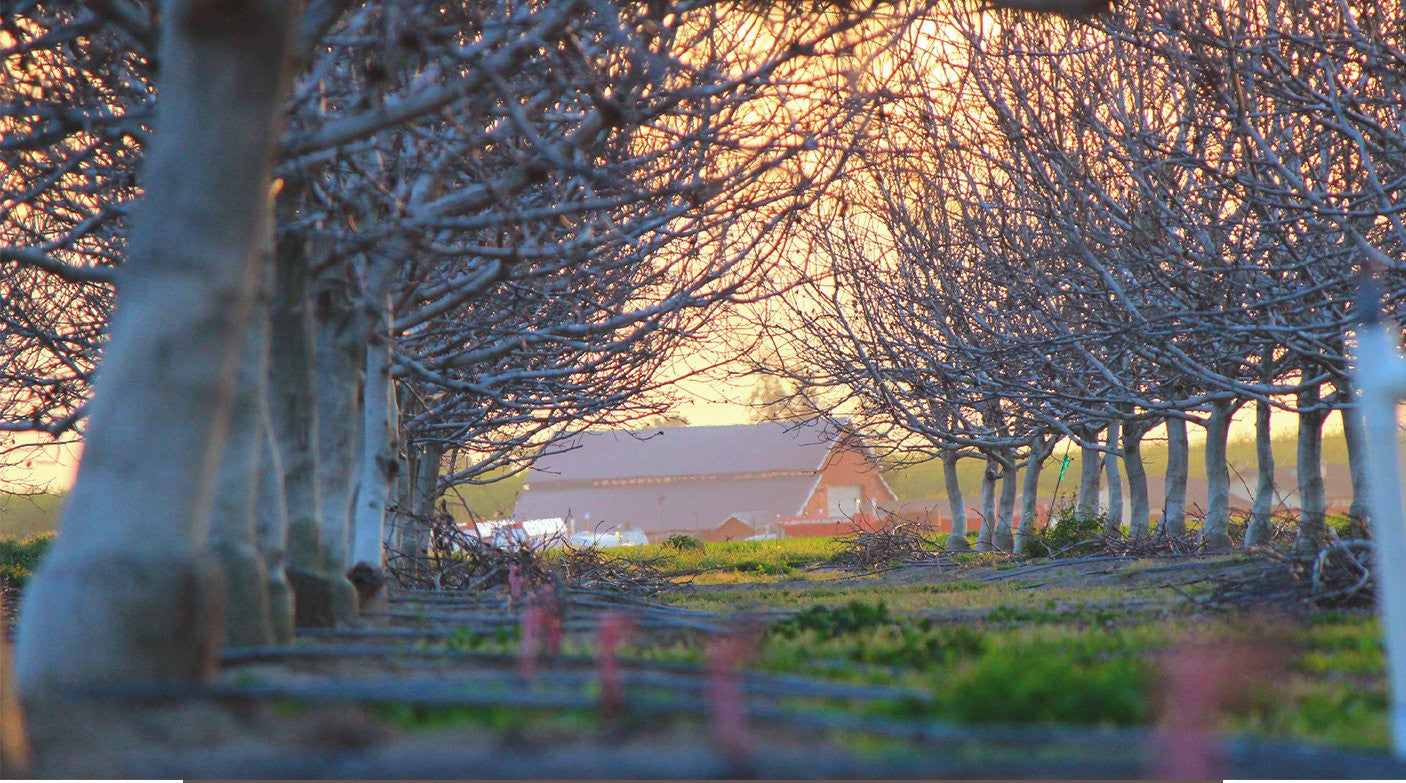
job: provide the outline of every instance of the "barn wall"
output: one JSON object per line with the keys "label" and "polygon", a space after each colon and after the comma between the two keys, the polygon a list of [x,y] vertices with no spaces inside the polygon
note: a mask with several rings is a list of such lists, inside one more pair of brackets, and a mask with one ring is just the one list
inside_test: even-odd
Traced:
{"label": "barn wall", "polygon": [[825,517],[828,512],[828,487],[833,485],[844,486],[860,486],[863,494],[863,507],[867,508],[870,498],[881,504],[894,502],[896,498],[883,482],[878,468],[863,452],[852,449],[838,448],[832,452],[822,473],[817,487],[805,504],[803,517]]}

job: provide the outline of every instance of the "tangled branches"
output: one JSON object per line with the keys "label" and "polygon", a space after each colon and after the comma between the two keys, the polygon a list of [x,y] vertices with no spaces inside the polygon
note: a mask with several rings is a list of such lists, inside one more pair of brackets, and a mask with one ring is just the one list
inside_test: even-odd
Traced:
{"label": "tangled branches", "polygon": [[1358,539],[1333,542],[1311,557],[1286,555],[1270,549],[1263,550],[1256,567],[1233,576],[1217,580],[1209,596],[1192,600],[1213,608],[1229,608],[1279,602],[1298,603],[1324,607],[1344,607],[1370,605],[1375,599],[1372,563],[1375,554],[1372,542]]}
{"label": "tangled branches", "polygon": [[906,521],[891,524],[877,531],[859,530],[836,539],[843,547],[833,562],[848,571],[867,571],[891,565],[930,561],[936,558],[942,548],[937,541],[928,536],[925,529],[916,523]]}
{"label": "tangled branches", "polygon": [[517,583],[519,589],[532,590],[545,585],[562,583],[569,587],[650,596],[658,594],[679,586],[658,566],[662,558],[633,558],[611,555],[594,546],[574,547],[561,538],[510,539],[503,543],[491,542],[464,531],[448,519],[437,519],[431,530],[429,555],[412,556],[408,553],[390,550],[386,569],[398,586],[420,590],[465,591],[485,590]]}
{"label": "tangled branches", "polygon": [[605,590],[645,596],[652,596],[677,588],[680,584],[668,576],[660,567],[663,557],[639,558],[623,557],[611,555],[594,546],[575,548],[567,546],[560,555],[566,581],[570,586],[582,589]]}

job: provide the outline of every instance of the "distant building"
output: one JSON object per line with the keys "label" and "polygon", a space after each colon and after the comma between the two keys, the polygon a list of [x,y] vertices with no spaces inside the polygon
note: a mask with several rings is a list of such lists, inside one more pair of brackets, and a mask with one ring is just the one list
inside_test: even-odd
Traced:
{"label": "distant building", "polygon": [[652,541],[682,532],[718,541],[783,534],[793,526],[806,527],[806,533],[847,530],[851,517],[873,519],[876,507],[896,500],[871,455],[825,427],[766,422],[748,425],[652,429],[640,431],[590,433],[550,446],[529,472],[514,512],[515,519],[570,518],[574,532],[643,531]]}

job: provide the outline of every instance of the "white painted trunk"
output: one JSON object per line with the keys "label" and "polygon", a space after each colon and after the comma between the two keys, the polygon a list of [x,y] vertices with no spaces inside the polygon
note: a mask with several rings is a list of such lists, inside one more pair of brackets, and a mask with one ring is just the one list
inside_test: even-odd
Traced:
{"label": "white painted trunk", "polygon": [[1257,402],[1256,413],[1256,431],[1257,485],[1255,498],[1245,536],[1244,547],[1268,545],[1272,534],[1272,518],[1275,490],[1271,419],[1272,406],[1262,400]]}
{"label": "white painted trunk", "polygon": [[395,407],[395,391],[390,371],[391,349],[389,333],[379,335],[367,345],[363,409],[363,442],[359,458],[360,477],[354,506],[352,564],[348,575],[357,590],[362,610],[383,603],[385,582],[384,543],[387,512],[398,469],[398,417]]}
{"label": "white painted trunk", "polygon": [[1189,452],[1186,421],[1180,418],[1167,418],[1165,422],[1168,444],[1168,467],[1164,479],[1164,509],[1158,528],[1159,535],[1181,536],[1186,533],[1186,492],[1189,469]]}
{"label": "white painted trunk", "polygon": [[1399,327],[1389,323],[1369,323],[1358,331],[1358,356],[1354,364],[1354,385],[1361,390],[1364,462],[1369,513],[1377,564],[1395,564],[1399,567],[1376,567],[1378,603],[1385,642],[1391,699],[1391,732],[1393,755],[1406,761],[1406,569],[1398,566],[1406,561],[1406,511],[1403,507],[1402,482],[1398,442],[1398,401],[1406,392],[1406,365],[1398,356]]}
{"label": "white painted trunk", "polygon": [[1208,550],[1222,551],[1232,546],[1228,535],[1230,478],[1226,452],[1229,428],[1235,406],[1231,400],[1214,402],[1206,426],[1205,465],[1207,477],[1207,504],[1202,536]]}
{"label": "white painted trunk", "polygon": [[97,378],[80,474],[67,500],[57,542],[28,587],[17,631],[15,677],[22,693],[31,697],[56,687],[102,683],[197,679],[212,672],[221,626],[218,572],[207,553],[207,522],[226,431],[245,318],[258,277],[259,244],[268,220],[270,173],[287,83],[286,54],[296,19],[290,5],[232,1],[217,10],[204,3],[174,1],[164,5],[159,49],[158,108],[141,178],[144,192],[135,216],[112,331]]}
{"label": "white painted trunk", "polygon": [[1018,470],[1012,459],[1002,466],[1001,477],[1001,489],[996,519],[996,524],[992,539],[993,547],[1001,551],[1010,552],[1014,550],[1014,541],[1012,528],[1018,488]]}
{"label": "white painted trunk", "polygon": [[[1300,507],[1298,533],[1295,547],[1299,552],[1316,553],[1326,539],[1326,496],[1322,470],[1322,432],[1323,412],[1315,410],[1311,412],[1300,412],[1299,419],[1297,454],[1297,475],[1300,499]],[[1296,405],[1301,409],[1317,406],[1322,399],[1317,387],[1300,391]]]}
{"label": "white painted trunk", "polygon": [[[1081,447],[1080,476],[1076,506],[1077,513],[1082,516],[1096,514],[1099,509],[1099,495],[1101,487],[1103,459],[1102,454],[1097,448]],[[1096,435],[1090,432],[1090,439]]]}
{"label": "white painted trunk", "polygon": [[1120,535],[1123,518],[1123,503],[1122,480],[1118,453],[1121,429],[1121,422],[1115,419],[1110,424],[1105,435],[1108,450],[1103,456],[1104,467],[1107,477],[1109,490],[1108,495],[1109,500],[1104,528],[1104,534],[1114,536]]}
{"label": "white painted trunk", "polygon": [[987,456],[981,487],[981,497],[982,519],[978,532],[975,550],[979,552],[991,551],[993,547],[993,536],[996,519],[996,484],[1000,474],[1000,465],[993,457]]}
{"label": "white painted trunk", "polygon": [[1043,452],[1032,448],[1032,453],[1027,462],[1023,480],[1022,497],[1022,506],[1019,524],[1015,531],[1013,543],[1013,551],[1019,555],[1029,554],[1029,545],[1035,534],[1039,507],[1039,480],[1045,456]]}
{"label": "white painted trunk", "polygon": [[1122,435],[1124,458],[1129,488],[1130,510],[1129,533],[1134,539],[1150,536],[1150,506],[1146,467],[1141,452],[1141,444],[1146,431],[1145,425],[1139,422],[1130,422],[1124,425]]}

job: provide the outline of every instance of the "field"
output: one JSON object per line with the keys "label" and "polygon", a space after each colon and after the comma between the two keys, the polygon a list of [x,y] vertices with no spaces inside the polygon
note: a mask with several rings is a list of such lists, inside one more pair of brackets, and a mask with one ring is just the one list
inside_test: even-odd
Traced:
{"label": "field", "polygon": [[[856,574],[833,566],[843,546],[826,538],[622,549],[610,554],[667,569],[680,584],[652,600],[581,589],[553,598],[556,625],[543,625],[526,597],[513,604],[504,586],[473,595],[406,593],[356,627],[307,631],[292,647],[226,651],[217,684],[204,689],[119,695],[31,711],[37,774],[70,776],[97,773],[184,776],[275,775],[666,776],[1137,775],[1192,771],[1209,776],[1402,776],[1388,759],[1384,672],[1376,619],[1368,609],[1325,610],[1292,604],[1213,612],[1199,603],[1217,581],[1258,567],[1253,556],[1122,558],[1091,556],[1059,561],[965,554]],[[1207,735],[1177,729],[1186,720],[1215,728]],[[555,649],[533,645],[559,632]]]}

